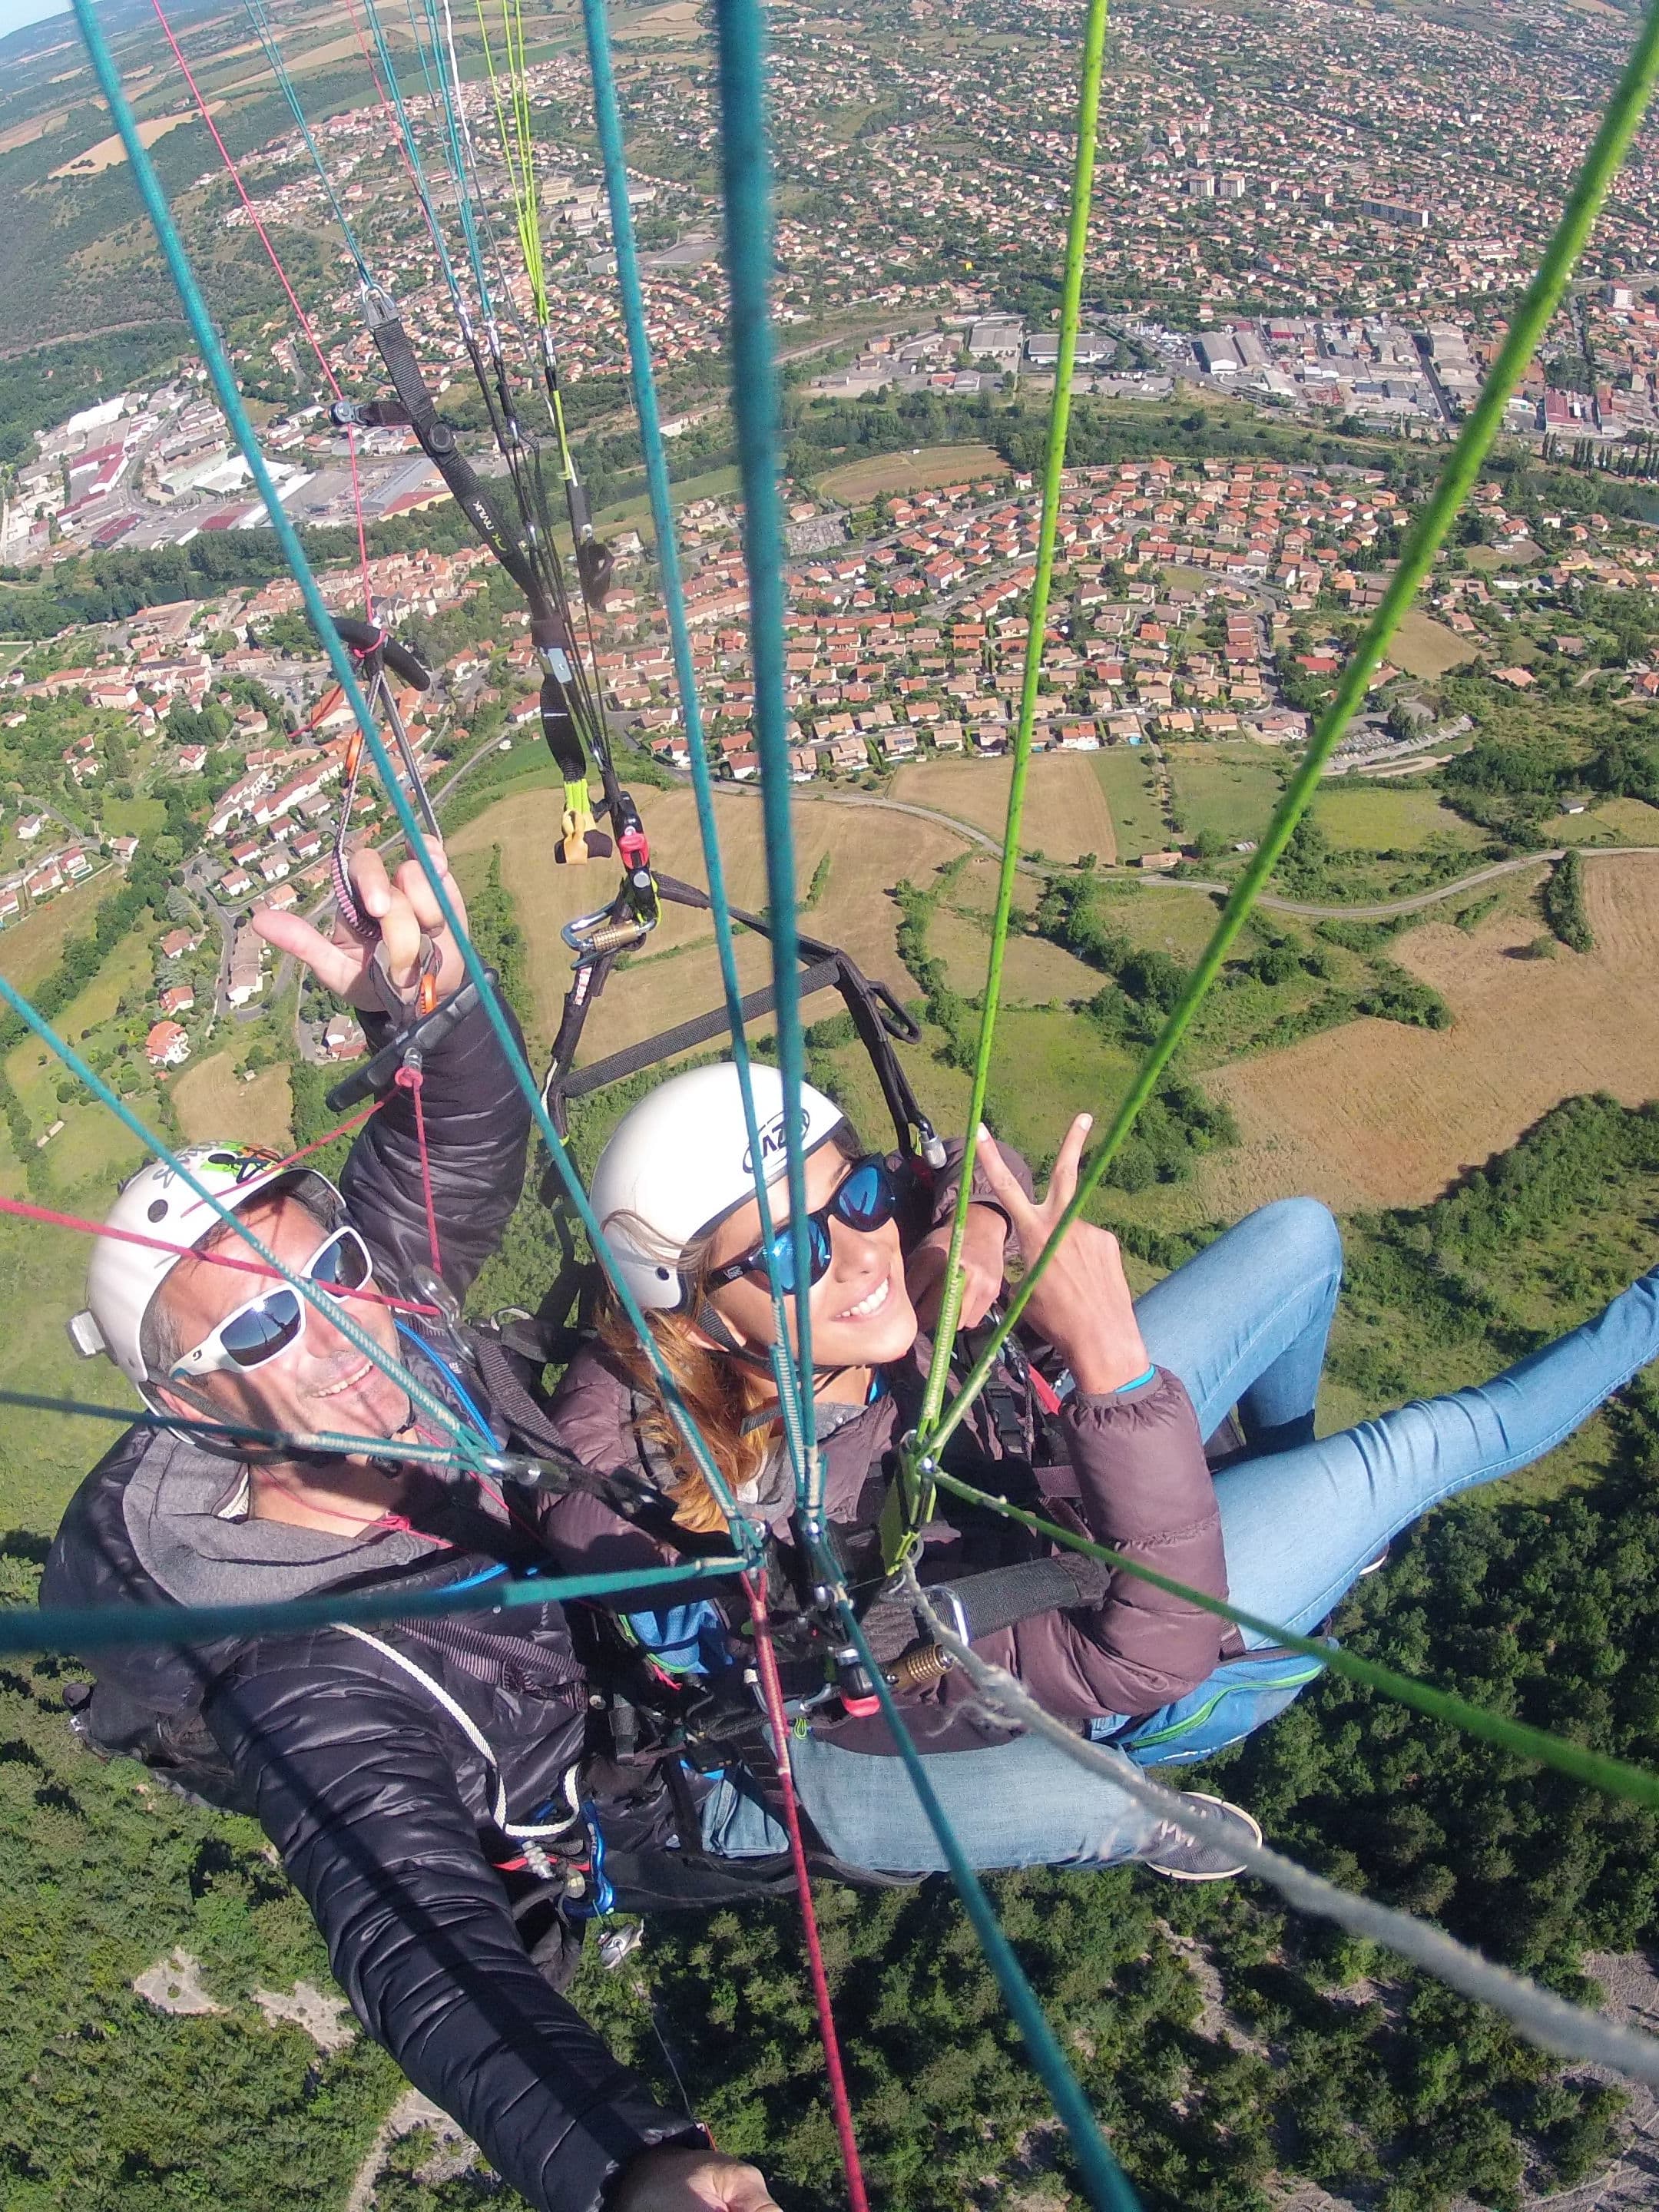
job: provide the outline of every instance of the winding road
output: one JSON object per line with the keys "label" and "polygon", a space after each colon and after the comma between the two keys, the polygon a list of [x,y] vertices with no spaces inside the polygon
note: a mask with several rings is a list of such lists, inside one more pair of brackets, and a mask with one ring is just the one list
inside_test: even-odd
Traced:
{"label": "winding road", "polygon": [[[1585,858],[1649,854],[1659,858],[1659,846],[1618,845],[1547,848],[1487,865],[1447,883],[1391,901],[1375,903],[1324,904],[1300,902],[1264,892],[1256,902],[1262,907],[1311,919],[1384,920],[1421,910],[1466,893],[1495,879],[1563,858],[1567,849],[1576,849]],[[1002,842],[990,833],[939,810],[867,793],[824,791],[800,794],[806,803],[883,809],[929,822],[979,846],[1000,862],[1003,853]],[[1217,880],[1144,874],[1113,866],[1112,878],[1164,890],[1225,896],[1231,886]],[[717,781],[713,787],[718,796],[759,798],[757,786]],[[1041,877],[1055,873],[1055,867],[1022,860],[1016,864],[1024,873]],[[689,787],[690,775],[676,776]]]}

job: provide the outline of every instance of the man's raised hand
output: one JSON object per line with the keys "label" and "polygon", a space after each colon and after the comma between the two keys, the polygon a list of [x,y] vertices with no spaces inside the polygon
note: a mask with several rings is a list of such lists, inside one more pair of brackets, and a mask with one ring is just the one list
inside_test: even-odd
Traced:
{"label": "man's raised hand", "polygon": [[629,2164],[610,2200],[611,2212],[780,2212],[762,2173],[754,2166],[710,2150],[664,2148],[645,2153]]}
{"label": "man's raised hand", "polygon": [[[1108,1393],[1141,1376],[1149,1365],[1115,1237],[1079,1219],[1072,1224],[1039,1279],[1024,1310],[1026,1318],[1066,1357],[1079,1390],[1091,1395]],[[1045,1246],[1076,1191],[1081,1157],[1093,1119],[1085,1113],[1075,1117],[1056,1157],[1047,1194],[1041,1203],[1026,1195],[1004,1162],[988,1130],[978,1130],[976,1157],[987,1182],[1008,1214],[1028,1269]]]}
{"label": "man's raised hand", "polygon": [[[389,878],[380,854],[366,846],[351,857],[349,871],[359,908],[378,926],[386,951],[386,969],[395,988],[411,994],[419,981],[420,940],[423,933],[438,946],[441,957],[436,981],[438,1000],[447,998],[465,981],[465,964],[421,862],[410,855]],[[383,1011],[383,1001],[369,974],[376,947],[361,944],[337,915],[328,936],[296,914],[258,908],[250,918],[256,933],[278,950],[296,958],[326,988],[362,1010]],[[450,903],[465,927],[465,908],[441,844],[428,836],[426,842]]]}

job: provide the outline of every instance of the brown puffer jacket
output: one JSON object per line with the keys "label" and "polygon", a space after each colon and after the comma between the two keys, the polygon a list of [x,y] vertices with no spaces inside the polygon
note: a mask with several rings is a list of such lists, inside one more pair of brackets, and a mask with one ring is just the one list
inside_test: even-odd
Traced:
{"label": "brown puffer jacket", "polygon": [[[1047,1424],[1030,1417],[1028,1384],[1009,1365],[1000,1376],[1005,1428],[1011,1401],[1026,1410],[1024,1430],[1032,1466],[1001,1442],[988,1393],[977,1402],[947,1455],[966,1479],[1013,1496],[1022,1493],[1113,1548],[1207,1595],[1227,1595],[1219,1515],[1195,1415],[1182,1382],[1162,1369],[1139,1388],[1095,1397],[1073,1393]],[[987,1638],[975,1648],[1016,1674],[1051,1712],[1066,1718],[1146,1714],[1194,1689],[1217,1666],[1224,1626],[1215,1617],[1127,1573],[1117,1574],[1097,1607],[1034,1616]],[[883,1394],[822,1436],[827,1511],[845,1553],[872,1529],[895,1465],[895,1445],[915,1422],[930,1347],[921,1339],[908,1358],[882,1371]],[[588,1466],[629,1468],[660,1483],[665,1472],[639,1432],[646,1401],[592,1344],[572,1362],[555,1397],[552,1415],[564,1443]],[[562,1566],[573,1572],[658,1565],[665,1555],[654,1540],[585,1492],[550,1499],[544,1531]],[[955,1522],[939,1518],[927,1527],[919,1574],[924,1583],[1030,1554],[1029,1540],[1009,1524],[957,1510]],[[975,1747],[985,1740],[965,1714],[972,1688],[952,1672],[932,1689],[906,1694],[907,1721],[926,1750]],[[883,1723],[826,1717],[813,1725],[848,1748],[892,1749]],[[787,1528],[788,1497],[757,1507],[778,1533]],[[935,1212],[948,1218],[948,1191]]]}

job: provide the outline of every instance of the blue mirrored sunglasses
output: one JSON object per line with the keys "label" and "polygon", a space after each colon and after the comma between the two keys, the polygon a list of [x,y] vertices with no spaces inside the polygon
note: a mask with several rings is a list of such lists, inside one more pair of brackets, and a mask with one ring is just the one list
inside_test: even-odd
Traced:
{"label": "blue mirrored sunglasses", "polygon": [[[830,1222],[833,1219],[860,1232],[874,1232],[895,1218],[901,1202],[900,1183],[881,1155],[866,1155],[854,1163],[828,1203],[805,1217],[810,1269],[809,1285],[815,1285],[828,1273],[832,1256]],[[796,1285],[793,1225],[784,1224],[739,1258],[709,1273],[708,1288],[721,1287],[749,1274],[767,1274],[769,1269],[783,1295],[793,1295]]]}

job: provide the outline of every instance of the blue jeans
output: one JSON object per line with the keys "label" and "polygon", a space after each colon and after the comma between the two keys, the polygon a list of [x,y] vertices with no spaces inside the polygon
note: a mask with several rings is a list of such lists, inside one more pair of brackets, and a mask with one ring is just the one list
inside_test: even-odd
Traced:
{"label": "blue jeans", "polygon": [[[1337,1225],[1316,1200],[1286,1200],[1258,1210],[1154,1287],[1137,1304],[1148,1353],[1184,1382],[1206,1436],[1236,1404],[1250,1453],[1215,1476],[1232,1602],[1300,1634],[1322,1623],[1388,1540],[1446,1497],[1515,1472],[1552,1450],[1659,1352],[1659,1268],[1640,1279],[1593,1320],[1482,1385],[1406,1407],[1331,1437],[1312,1440],[1313,1408],[1341,1273]],[[929,1755],[927,1773],[972,1861],[981,1867],[1101,1865],[1145,1853],[1152,1820],[1112,1786],[1046,1744],[1021,1738],[981,1751]],[[886,1871],[938,1872],[944,1860],[897,1760],[848,1753],[810,1736],[792,1740],[791,1763],[803,1804],[837,1856]],[[727,1778],[704,1809],[708,1847],[738,1856],[785,1848],[781,1832],[742,1782]],[[1124,1717],[1104,1716],[1094,1732],[1115,1734]],[[1168,1707],[1142,1723],[1150,1732],[1175,1711]],[[1247,1632],[1247,1645],[1272,1640]]]}

